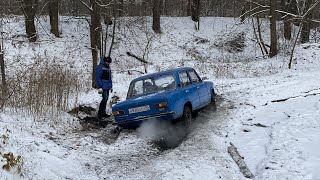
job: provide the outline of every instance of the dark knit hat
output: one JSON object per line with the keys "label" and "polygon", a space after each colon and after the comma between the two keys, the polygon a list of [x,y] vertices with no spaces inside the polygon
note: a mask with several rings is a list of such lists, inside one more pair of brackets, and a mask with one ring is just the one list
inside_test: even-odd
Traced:
{"label": "dark knit hat", "polygon": [[108,57],[104,57],[103,60],[106,62],[111,63],[112,61],[112,59],[109,55]]}

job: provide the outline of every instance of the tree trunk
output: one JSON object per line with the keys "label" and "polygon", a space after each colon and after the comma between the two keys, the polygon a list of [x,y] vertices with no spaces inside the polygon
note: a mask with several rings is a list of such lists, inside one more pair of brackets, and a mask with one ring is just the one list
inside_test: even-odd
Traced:
{"label": "tree trunk", "polygon": [[159,33],[161,32],[160,25],[160,0],[153,0],[153,20],[152,29],[153,29],[155,33]]}
{"label": "tree trunk", "polygon": [[[291,19],[289,15],[285,14],[284,13],[283,22],[283,27],[284,31],[283,31],[285,39],[290,40],[291,38]],[[281,0],[281,10],[287,12],[288,12],[290,1],[289,3],[288,0]]]}
{"label": "tree trunk", "polygon": [[56,36],[57,37],[59,37],[59,24],[58,26],[59,22],[59,0],[49,0],[49,10],[48,8],[49,13],[51,29],[50,32]]}
{"label": "tree trunk", "polygon": [[268,53],[268,52],[265,44],[262,38],[261,29],[261,27],[260,18],[258,14],[256,18],[257,20],[257,27],[258,39],[260,46],[261,46],[263,55],[269,54]]}
{"label": "tree trunk", "polygon": [[[285,39],[290,40],[292,37],[292,16],[288,15],[285,15],[284,20],[284,35]],[[298,14],[298,12],[297,5],[295,0],[286,0],[285,7],[284,6],[284,11],[294,14]]]}
{"label": "tree trunk", "polygon": [[7,88],[6,87],[6,80],[5,71],[4,56],[2,48],[2,44],[0,44],[0,62],[1,76],[2,82],[1,80],[2,90],[1,88],[2,92],[2,97],[5,97]]}
{"label": "tree trunk", "polygon": [[[308,13],[305,18],[306,19],[302,22],[302,26],[300,38],[300,42],[303,43],[309,42],[310,31],[311,29],[310,25],[311,25],[310,19],[312,19],[312,9],[310,13],[309,11]],[[308,10],[311,6],[312,2],[312,0],[306,0],[306,2],[304,11],[306,14]]]}
{"label": "tree trunk", "polygon": [[29,42],[35,42],[37,39],[37,35],[34,21],[36,12],[38,7],[38,0],[24,0],[24,3],[22,7],[22,10],[25,17],[25,25],[27,37],[29,40]]}
{"label": "tree trunk", "polygon": [[191,16],[193,21],[198,22],[199,22],[200,10],[200,0],[192,0],[191,9]]}
{"label": "tree trunk", "polygon": [[245,14],[248,8],[246,7],[250,4],[248,2],[244,2],[241,12],[241,17],[240,15],[241,22],[242,24],[245,20],[246,16]]}
{"label": "tree trunk", "polygon": [[118,11],[118,17],[122,17],[124,9],[124,1],[123,0],[119,0]]}
{"label": "tree trunk", "polygon": [[284,24],[283,22],[284,26],[284,35],[285,39],[289,40],[291,39],[292,27],[292,19],[289,15],[285,15],[284,20]]}
{"label": "tree trunk", "polygon": [[96,2],[96,0],[90,0],[92,8],[91,15],[90,34],[91,47],[92,57],[92,64],[93,62],[92,69],[92,87],[95,88],[96,86],[96,79],[95,70],[97,65],[98,57],[98,46],[100,45],[99,40],[99,36],[100,36],[99,32],[100,24],[100,19],[99,8]]}
{"label": "tree trunk", "polygon": [[115,34],[116,27],[117,23],[116,20],[117,22],[117,17],[116,10],[117,6],[115,5],[113,5],[114,22],[113,25],[112,38],[108,54],[109,58],[111,56],[112,48],[114,44]]}
{"label": "tree trunk", "polygon": [[187,0],[187,16],[191,16],[191,3],[192,5],[191,1],[192,0]]}
{"label": "tree trunk", "polygon": [[270,50],[269,57],[272,57],[276,55],[277,53],[277,43],[276,20],[276,0],[270,0],[270,33],[271,37],[270,44]]}

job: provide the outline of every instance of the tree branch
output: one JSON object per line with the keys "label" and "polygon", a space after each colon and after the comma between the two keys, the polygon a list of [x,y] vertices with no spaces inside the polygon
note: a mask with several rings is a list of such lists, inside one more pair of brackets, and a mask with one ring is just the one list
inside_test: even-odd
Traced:
{"label": "tree branch", "polygon": [[79,0],[83,5],[89,9],[89,11],[93,11],[92,6],[91,7],[84,2],[85,1]]}

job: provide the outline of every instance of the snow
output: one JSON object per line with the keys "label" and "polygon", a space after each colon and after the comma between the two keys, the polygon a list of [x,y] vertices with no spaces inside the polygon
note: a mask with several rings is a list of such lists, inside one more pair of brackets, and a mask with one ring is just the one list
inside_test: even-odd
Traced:
{"label": "snow", "polygon": [[[150,18],[125,18],[120,21],[124,23],[119,32],[112,56],[114,60],[111,66],[113,73],[114,94],[119,95],[121,102],[125,99],[130,80],[140,76],[140,72],[144,72],[144,66],[139,62],[124,54],[128,51],[141,56],[146,50],[146,43],[150,41],[146,60],[153,64],[147,66],[148,73],[184,66],[194,67],[199,73],[201,77],[205,77],[214,82],[218,96],[216,112],[210,106],[199,112],[191,131],[176,148],[165,150],[160,149],[151,137],[150,133],[161,130],[161,126],[144,126],[136,130],[124,130],[114,142],[108,138],[112,127],[108,126],[100,129],[84,130],[77,119],[64,111],[57,116],[50,116],[38,118],[22,110],[16,110],[6,107],[0,113],[0,154],[11,152],[15,155],[21,155],[23,159],[21,176],[17,172],[0,169],[0,179],[155,179],[246,179],[226,150],[232,141],[257,180],[264,179],[306,179],[315,180],[320,179],[320,154],[318,150],[320,146],[320,44],[316,42],[305,44],[298,44],[294,56],[295,62],[292,69],[288,69],[289,50],[290,42],[281,41],[281,50],[275,58],[263,58],[253,36],[251,23],[240,24],[233,18],[206,17],[201,19],[200,31],[194,31],[194,25],[189,18],[167,17],[162,18],[162,35],[151,34]],[[91,88],[90,78],[92,65],[90,61],[91,53],[89,47],[89,26],[83,18],[61,17],[61,26],[62,38],[56,38],[48,34],[49,22],[45,17],[39,17],[38,22],[39,41],[29,45],[24,36],[23,19],[19,16],[12,16],[4,21],[3,29],[5,38],[4,45],[7,75],[15,78],[17,72],[24,72],[37,62],[47,65],[52,63],[59,64],[75,72],[82,81],[77,97],[70,97],[70,109],[79,105],[85,105],[97,108],[101,98],[97,91]],[[235,32],[245,34],[245,46],[242,52],[229,52],[225,46],[216,45],[234,36]],[[264,39],[268,41],[268,29],[264,29]],[[173,127],[168,128],[173,133],[178,130]],[[5,164],[4,158],[0,157],[1,165]]]}

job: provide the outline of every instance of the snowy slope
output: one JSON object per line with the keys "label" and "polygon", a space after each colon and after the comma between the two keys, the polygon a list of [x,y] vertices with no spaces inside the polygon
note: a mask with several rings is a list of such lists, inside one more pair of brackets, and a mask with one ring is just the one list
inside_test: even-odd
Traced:
{"label": "snowy slope", "polygon": [[[114,91],[124,101],[130,80],[141,75],[136,71],[144,71],[144,66],[133,58],[126,55],[127,51],[140,55],[146,53],[146,59],[152,63],[147,69],[149,73],[181,66],[191,66],[214,82],[219,96],[217,111],[207,108],[200,112],[195,121],[193,129],[177,148],[162,151],[152,140],[145,137],[146,127],[135,130],[124,130],[115,142],[109,141],[108,136],[111,126],[104,129],[83,130],[77,119],[66,113],[56,117],[48,117],[38,119],[21,111],[17,111],[7,108],[0,113],[0,132],[1,140],[0,149],[2,153],[11,152],[16,155],[21,155],[23,160],[22,175],[0,169],[0,179],[154,179],[245,179],[238,167],[226,150],[230,142],[234,143],[246,163],[257,179],[320,179],[319,169],[320,165],[319,143],[320,95],[320,43],[312,43],[298,46],[295,55],[296,63],[291,70],[287,70],[288,58],[287,50],[281,50],[278,56],[271,59],[262,57],[251,30],[250,23],[237,24],[237,20],[232,18],[202,18],[200,31],[194,31],[194,25],[189,18],[171,18],[167,17],[162,19],[162,35],[150,34],[150,18],[141,19],[131,18],[122,19],[124,25],[120,29],[113,52]],[[23,34],[23,21],[21,17],[12,17],[6,21],[4,28],[7,74],[14,77],[16,71],[22,71],[37,61],[44,64],[49,63],[65,64],[66,68],[76,72],[82,81],[77,104],[70,103],[72,108],[80,104],[97,107],[100,99],[99,95],[91,86],[90,78],[91,68],[88,29],[88,23],[81,18],[63,17],[61,23],[62,38],[55,38],[48,34],[49,21],[42,16],[38,20],[39,42],[32,44],[27,43]],[[218,44],[244,31],[245,43],[243,51],[231,52]],[[280,102],[271,101],[289,98]]]}

